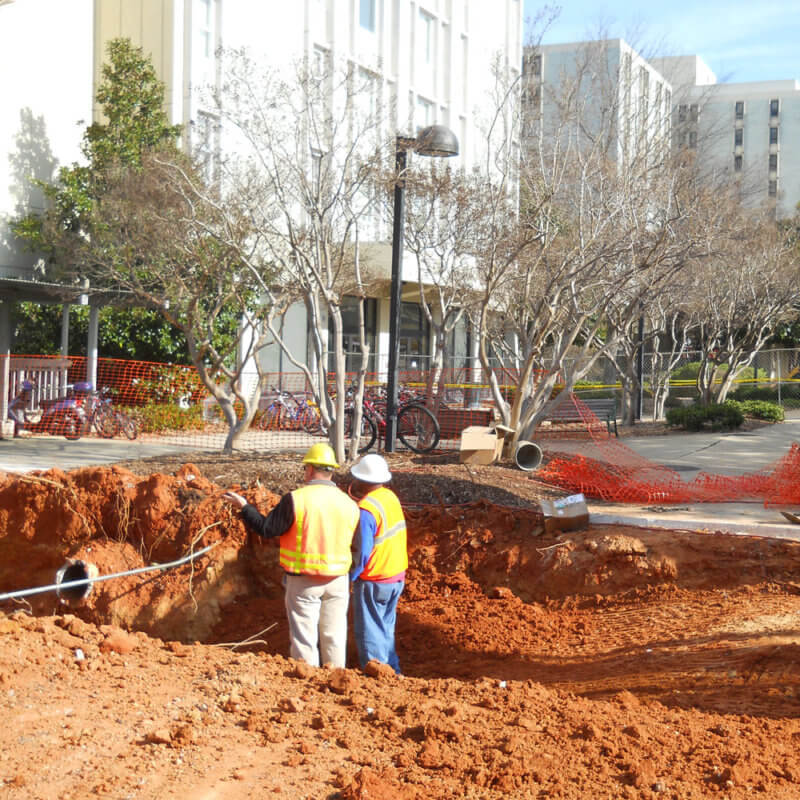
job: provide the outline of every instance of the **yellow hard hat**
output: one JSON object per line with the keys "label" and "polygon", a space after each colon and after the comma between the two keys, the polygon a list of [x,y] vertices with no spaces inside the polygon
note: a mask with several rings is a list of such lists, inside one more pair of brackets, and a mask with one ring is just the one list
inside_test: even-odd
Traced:
{"label": "yellow hard hat", "polygon": [[328,443],[318,443],[311,446],[306,453],[302,463],[329,469],[333,469],[338,468],[339,464],[337,463],[334,451]]}

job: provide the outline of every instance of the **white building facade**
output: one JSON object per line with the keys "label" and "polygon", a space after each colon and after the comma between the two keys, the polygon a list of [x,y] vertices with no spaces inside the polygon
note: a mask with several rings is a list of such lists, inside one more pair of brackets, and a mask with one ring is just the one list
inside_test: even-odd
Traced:
{"label": "white building facade", "polygon": [[[610,138],[609,157],[621,163],[643,151],[650,151],[670,141],[671,83],[622,38],[605,40],[548,45],[527,48],[523,64],[523,81],[525,88],[523,106],[525,138],[538,137],[550,139],[552,147],[564,146],[558,139],[575,135],[576,120],[593,136],[603,130]],[[566,94],[575,98],[566,112],[563,105]],[[586,143],[576,142],[579,147]]]}
{"label": "white building facade", "polygon": [[[518,74],[522,59],[522,0],[291,0],[75,0],[5,0],[0,3],[0,66],[6,76],[30,61],[30,52],[47,50],[47,67],[20,77],[0,112],[0,147],[8,157],[0,160],[0,172],[8,169],[5,196],[0,188],[0,310],[18,298],[70,303],[70,293],[46,292],[30,281],[36,277],[36,258],[24,252],[9,230],[11,218],[43,206],[30,178],[52,181],[59,167],[80,160],[80,144],[84,129],[99,114],[92,101],[105,55],[105,43],[116,37],[128,37],[148,54],[166,87],[166,103],[172,122],[184,124],[184,143],[213,170],[220,151],[219,127],[211,111],[201,105],[199,90],[224,81],[218,47],[243,47],[279,66],[307,60],[346,63],[373,82],[378,100],[394,115],[386,120],[387,132],[413,136],[419,128],[438,122],[454,130],[461,146],[457,164],[468,169],[480,163],[483,145],[472,123],[493,85],[492,64],[499,64],[511,80]],[[431,346],[421,316],[413,309],[418,268],[409,255],[404,258],[404,329],[401,333],[401,350],[426,354]],[[388,297],[374,297],[367,314],[378,356],[388,352]],[[285,317],[293,339],[306,337],[305,310],[297,308]],[[24,152],[23,143],[36,131],[36,152]],[[276,351],[268,368],[281,369],[281,360]]]}
{"label": "white building facade", "polygon": [[800,80],[789,80],[737,83],[718,83],[714,74],[698,56],[653,59],[657,66],[672,78],[676,96],[673,117],[676,146],[695,149],[703,168],[736,180],[741,184],[743,202],[750,206],[768,206],[780,220],[794,215],[800,202]]}

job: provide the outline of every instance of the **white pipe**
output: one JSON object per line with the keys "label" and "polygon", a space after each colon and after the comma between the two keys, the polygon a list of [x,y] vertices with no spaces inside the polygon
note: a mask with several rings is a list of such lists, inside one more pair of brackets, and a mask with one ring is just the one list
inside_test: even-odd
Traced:
{"label": "white pipe", "polygon": [[61,590],[73,587],[90,585],[96,582],[106,581],[111,579],[150,571],[166,569],[177,566],[197,558],[215,547],[217,543],[215,543],[175,561],[163,564],[141,567],[128,571],[106,575],[91,579],[82,579],[7,593],[0,595],[0,602],[10,599],[51,591]]}

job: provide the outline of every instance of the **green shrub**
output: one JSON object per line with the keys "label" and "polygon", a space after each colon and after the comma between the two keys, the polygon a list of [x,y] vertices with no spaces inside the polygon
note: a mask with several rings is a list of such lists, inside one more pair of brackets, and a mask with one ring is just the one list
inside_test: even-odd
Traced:
{"label": "green shrub", "polygon": [[744,421],[744,415],[736,402],[723,404],[711,404],[707,405],[697,404],[684,408],[680,407],[668,409],[666,414],[667,424],[671,427],[680,427],[690,431],[699,431],[709,427],[713,431],[738,428]]}
{"label": "green shrub", "polygon": [[672,380],[696,380],[701,366],[701,362],[697,361],[695,362],[689,362],[677,368],[671,373],[670,378]]}
{"label": "green shrub", "polygon": [[744,415],[755,418],[775,422],[783,421],[784,417],[784,408],[776,403],[753,399],[751,400],[735,401]]}
{"label": "green shrub", "polygon": [[163,404],[149,403],[135,410],[135,414],[140,422],[142,431],[146,433],[158,433],[166,431],[173,431],[202,430],[204,425],[202,405],[197,404],[185,409],[174,403]]}
{"label": "green shrub", "polygon": [[732,399],[742,402],[751,400],[760,401],[776,402],[778,397],[777,386],[772,387],[768,386],[743,385],[736,388],[730,395]]}

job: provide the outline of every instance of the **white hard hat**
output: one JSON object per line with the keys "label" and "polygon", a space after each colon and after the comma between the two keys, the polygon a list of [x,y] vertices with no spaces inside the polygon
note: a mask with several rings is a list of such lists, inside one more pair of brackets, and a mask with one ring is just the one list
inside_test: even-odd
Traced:
{"label": "white hard hat", "polygon": [[381,484],[389,482],[392,478],[387,463],[383,457],[377,454],[367,454],[351,467],[350,472],[356,478],[367,483]]}

